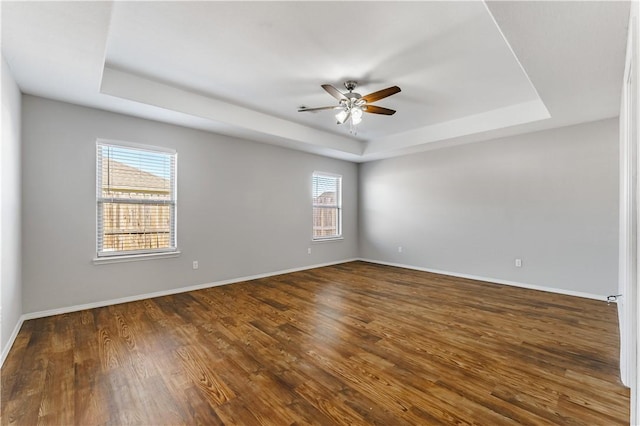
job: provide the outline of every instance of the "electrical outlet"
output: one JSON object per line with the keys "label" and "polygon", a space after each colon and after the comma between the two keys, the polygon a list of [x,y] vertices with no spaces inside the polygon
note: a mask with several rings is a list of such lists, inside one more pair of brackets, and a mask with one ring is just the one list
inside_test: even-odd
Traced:
{"label": "electrical outlet", "polygon": [[516,260],[515,258],[515,266],[519,268],[520,267],[522,267],[522,259],[517,258]]}
{"label": "electrical outlet", "polygon": [[198,261],[193,261],[193,269],[195,270],[199,268],[199,264]]}
{"label": "electrical outlet", "polygon": [[398,246],[398,253],[402,253],[403,252],[403,248],[402,246]]}
{"label": "electrical outlet", "polygon": [[307,252],[310,256],[311,252],[311,248],[308,248]]}

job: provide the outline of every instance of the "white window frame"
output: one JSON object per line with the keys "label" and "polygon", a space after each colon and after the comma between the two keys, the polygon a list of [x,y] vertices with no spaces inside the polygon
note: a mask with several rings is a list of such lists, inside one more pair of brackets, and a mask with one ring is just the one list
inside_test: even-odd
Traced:
{"label": "white window frame", "polygon": [[[343,240],[342,223],[342,175],[326,172],[314,171],[312,175],[312,183],[311,187],[312,191],[312,226],[311,233],[312,241],[316,242],[336,240]],[[337,209],[337,234],[329,236],[315,237],[313,229],[315,225],[313,211],[316,208]],[[315,178],[317,177],[333,178],[337,179],[337,183],[336,206],[330,206],[315,204],[313,195],[315,191]]]}
{"label": "white window frame", "polygon": [[[177,246],[177,153],[174,149],[115,140],[97,139],[96,144],[96,258],[93,259],[95,264],[117,262],[124,262],[176,256],[180,255]],[[172,162],[173,166],[170,175],[171,188],[170,193],[170,200],[163,201],[157,200],[137,200],[102,197],[102,156],[100,152],[101,147],[105,145],[148,152],[156,154],[166,154],[173,157]],[[115,251],[103,251],[101,246],[103,225],[102,221],[103,211],[102,204],[111,202],[138,204],[167,204],[171,206],[170,225],[170,247],[158,249]]]}

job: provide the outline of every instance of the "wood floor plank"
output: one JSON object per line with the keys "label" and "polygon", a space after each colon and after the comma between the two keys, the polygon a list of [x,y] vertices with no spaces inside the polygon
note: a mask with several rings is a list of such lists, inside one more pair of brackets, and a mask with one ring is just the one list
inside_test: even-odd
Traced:
{"label": "wood floor plank", "polygon": [[612,425],[629,423],[629,391],[619,381],[617,311],[603,302],[361,262],[348,263],[168,296],[26,321],[17,337],[1,371],[1,425],[63,424],[228,425],[447,425],[451,424]]}

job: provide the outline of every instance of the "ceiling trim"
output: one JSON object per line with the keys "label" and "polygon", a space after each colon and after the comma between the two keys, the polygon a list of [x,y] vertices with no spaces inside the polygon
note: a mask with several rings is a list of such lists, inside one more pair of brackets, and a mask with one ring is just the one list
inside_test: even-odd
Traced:
{"label": "ceiling trim", "polygon": [[336,150],[350,157],[359,158],[363,152],[362,142],[338,135],[332,134],[242,107],[224,102],[210,97],[107,66],[105,65],[100,88],[101,93],[191,115],[238,128],[250,132],[253,138],[261,142],[274,143],[274,138],[298,142],[298,149],[307,150],[315,146],[313,152],[336,156]]}
{"label": "ceiling trim", "polygon": [[426,145],[431,143],[513,126],[519,125],[550,118],[550,114],[543,102],[539,100],[526,102],[460,118],[393,135],[376,140],[369,141],[365,148],[363,156],[374,155],[416,146]]}
{"label": "ceiling trim", "polygon": [[105,66],[103,71],[100,93],[190,115],[208,120],[219,126],[229,127],[228,135],[242,137],[250,137],[254,140],[347,160],[352,161],[365,161],[409,148],[424,146],[436,142],[551,118],[543,102],[539,99],[468,116],[381,138],[362,142],[349,138],[315,129],[222,101],[145,77],[111,67]]}

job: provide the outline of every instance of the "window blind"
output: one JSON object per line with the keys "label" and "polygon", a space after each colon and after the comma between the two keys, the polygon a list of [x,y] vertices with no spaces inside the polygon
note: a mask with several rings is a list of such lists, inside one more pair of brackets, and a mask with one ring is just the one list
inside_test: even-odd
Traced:
{"label": "window blind", "polygon": [[342,176],[319,172],[314,172],[312,182],[313,212],[313,230],[312,239],[317,240],[336,238],[341,237],[341,203],[342,199],[341,188]]}
{"label": "window blind", "polygon": [[167,151],[160,148],[123,145],[98,141],[97,146],[96,188],[97,210],[97,256],[108,256],[176,251],[176,170],[177,154],[173,151]]}

